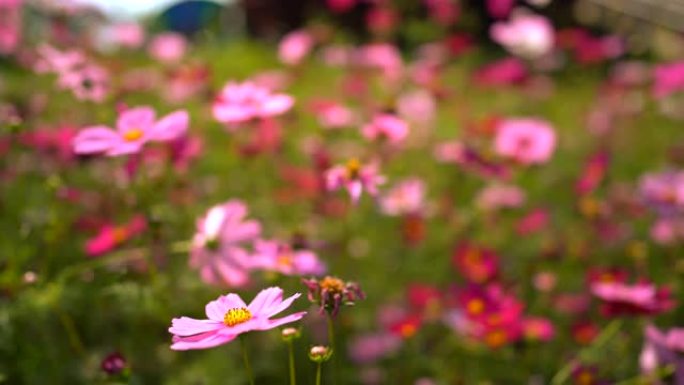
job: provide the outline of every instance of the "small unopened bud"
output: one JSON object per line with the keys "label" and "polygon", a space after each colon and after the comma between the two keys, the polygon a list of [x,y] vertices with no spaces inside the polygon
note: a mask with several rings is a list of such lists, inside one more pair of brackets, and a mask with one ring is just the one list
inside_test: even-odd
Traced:
{"label": "small unopened bud", "polygon": [[330,348],[325,346],[312,346],[309,352],[309,357],[313,362],[320,363],[328,361],[332,355],[334,351]]}
{"label": "small unopened bud", "polygon": [[294,340],[299,338],[301,335],[300,329],[289,327],[287,328],[286,328],[281,331],[281,336],[284,342],[290,342]]}
{"label": "small unopened bud", "polygon": [[114,375],[125,374],[128,366],[126,360],[122,354],[115,352],[110,354],[101,361],[101,367],[103,371],[110,375]]}

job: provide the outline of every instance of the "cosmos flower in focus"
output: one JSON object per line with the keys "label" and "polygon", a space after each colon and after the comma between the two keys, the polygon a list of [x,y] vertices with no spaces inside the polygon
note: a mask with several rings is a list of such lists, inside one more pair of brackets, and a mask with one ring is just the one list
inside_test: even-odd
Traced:
{"label": "cosmos flower in focus", "polygon": [[554,30],[549,20],[542,16],[525,14],[516,14],[507,22],[498,22],[493,25],[490,30],[491,38],[496,42],[504,46],[508,51],[517,56],[527,59],[535,59],[548,53],[553,49],[554,43]]}
{"label": "cosmos flower in focus", "polygon": [[374,163],[363,165],[356,159],[351,159],[344,165],[338,165],[327,170],[325,174],[326,186],[328,190],[336,190],[340,188],[345,188],[351,197],[352,202],[356,203],[360,198],[363,191],[366,191],[369,195],[374,196],[378,194],[378,186],[385,182],[385,177],[379,174],[377,164]]}
{"label": "cosmos flower in focus", "polygon": [[205,308],[207,319],[200,320],[187,317],[174,318],[169,331],[173,336],[172,350],[183,350],[204,349],[218,346],[230,342],[242,334],[247,332],[268,330],[300,320],[307,312],[299,312],[275,319],[270,319],[288,308],[300,296],[299,292],[283,300],[283,290],[278,287],[271,287],[258,293],[248,306],[238,295],[232,293],[218,297],[217,300],[208,303]]}
{"label": "cosmos flower in focus", "polygon": [[504,120],[499,124],[494,142],[494,148],[497,153],[505,158],[509,158],[526,165],[533,164],[539,164],[547,162],[551,158],[556,146],[556,136],[555,132],[550,124],[544,120],[532,118],[521,118],[517,119],[508,119]]}
{"label": "cosmos flower in focus", "polygon": [[242,83],[230,82],[223,88],[215,100],[212,107],[213,114],[216,120],[229,125],[234,124],[243,123],[253,119],[270,117],[280,115],[290,110],[294,104],[294,98],[285,94],[274,94],[269,89],[259,86],[252,82],[247,81]]}
{"label": "cosmos flower in focus", "polygon": [[73,140],[74,151],[78,154],[95,154],[102,153],[108,156],[117,156],[135,153],[139,152],[146,143],[152,141],[160,141],[165,142],[174,140],[184,135],[187,130],[189,122],[189,117],[187,112],[183,110],[176,111],[156,121],[155,112],[151,107],[135,107],[121,112],[117,120],[116,130],[105,126],[93,126],[82,129]]}
{"label": "cosmos flower in focus", "polygon": [[197,232],[193,238],[189,264],[193,268],[198,269],[203,280],[207,283],[215,285],[224,284],[235,287],[244,286],[249,280],[250,258],[244,247],[245,243],[256,239],[261,234],[261,226],[258,221],[245,219],[248,213],[247,206],[239,200],[230,200],[223,204],[212,207],[197,223]]}

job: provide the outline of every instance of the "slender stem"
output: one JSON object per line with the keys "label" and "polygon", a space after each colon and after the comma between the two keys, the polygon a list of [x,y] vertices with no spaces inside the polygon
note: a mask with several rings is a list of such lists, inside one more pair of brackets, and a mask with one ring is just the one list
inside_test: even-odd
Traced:
{"label": "slender stem", "polygon": [[250,385],[254,385],[254,379],[250,364],[246,345],[244,336],[240,335],[239,339],[240,339],[241,346],[244,363],[247,376],[249,380]]}
{"label": "slender stem", "polygon": [[316,379],[315,384],[317,385],[321,385],[321,369],[322,363],[318,361],[317,366]]}
{"label": "slender stem", "polygon": [[290,381],[290,385],[296,385],[295,363],[294,353],[293,346],[293,341],[289,340],[291,341],[288,341],[289,361],[289,369]]}
{"label": "slender stem", "polygon": [[327,318],[327,322],[328,340],[329,346],[334,352],[335,350],[335,339],[334,324],[334,320],[332,316],[333,315],[328,314]]}

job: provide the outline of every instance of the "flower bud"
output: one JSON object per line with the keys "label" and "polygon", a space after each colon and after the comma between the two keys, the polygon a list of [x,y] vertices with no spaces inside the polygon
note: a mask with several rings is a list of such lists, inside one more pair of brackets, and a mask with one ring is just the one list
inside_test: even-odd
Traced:
{"label": "flower bud", "polygon": [[329,360],[333,353],[332,349],[326,346],[312,346],[309,352],[309,356],[310,360],[314,362],[319,363],[325,362]]}
{"label": "flower bud", "polygon": [[301,337],[301,331],[297,328],[289,327],[281,330],[281,338],[282,338],[284,342],[291,342]]}

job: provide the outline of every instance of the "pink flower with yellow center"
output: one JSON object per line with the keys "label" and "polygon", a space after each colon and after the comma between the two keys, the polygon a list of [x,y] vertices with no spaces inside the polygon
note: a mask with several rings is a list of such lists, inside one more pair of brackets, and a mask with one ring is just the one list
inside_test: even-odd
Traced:
{"label": "pink flower with yellow center", "polygon": [[260,86],[253,82],[247,81],[242,83],[230,82],[223,88],[215,100],[212,107],[214,118],[221,123],[230,124],[244,123],[253,119],[271,117],[283,114],[291,109],[294,104],[294,98],[285,94],[278,94],[272,93],[270,89]]}
{"label": "pink flower with yellow center", "polygon": [[183,110],[176,111],[156,121],[155,112],[151,107],[136,107],[124,111],[119,115],[115,129],[104,126],[93,126],[83,129],[72,141],[75,154],[104,154],[108,156],[118,156],[140,152],[146,143],[152,141],[159,141],[166,142],[174,140],[184,135],[187,130],[189,122],[189,117],[187,112]]}
{"label": "pink flower with yellow center", "polygon": [[183,350],[204,349],[218,346],[230,342],[240,335],[252,331],[270,330],[286,324],[300,320],[307,312],[298,312],[276,319],[270,319],[288,308],[301,295],[297,293],[283,300],[283,290],[278,287],[271,287],[258,293],[248,306],[238,295],[231,293],[220,297],[206,305],[205,311],[208,319],[199,320],[187,317],[173,318],[171,327],[167,330],[173,335],[172,350]]}
{"label": "pink flower with yellow center", "polygon": [[385,182],[385,177],[379,174],[377,164],[374,163],[365,165],[361,164],[357,159],[351,159],[344,165],[334,166],[325,172],[326,188],[330,191],[345,188],[348,192],[351,198],[354,203],[358,202],[364,189],[370,196],[376,196],[378,193],[378,186]]}

